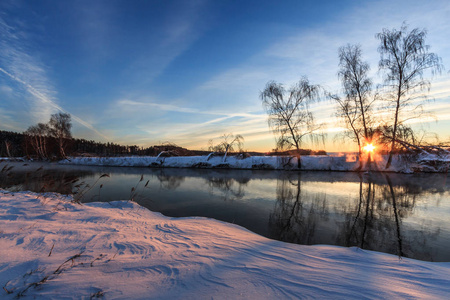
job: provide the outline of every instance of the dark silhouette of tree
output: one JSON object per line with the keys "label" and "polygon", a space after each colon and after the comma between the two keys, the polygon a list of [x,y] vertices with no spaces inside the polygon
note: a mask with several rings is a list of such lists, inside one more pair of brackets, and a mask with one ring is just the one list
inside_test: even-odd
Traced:
{"label": "dark silhouette of tree", "polygon": [[[342,118],[348,130],[347,134],[355,140],[358,146],[360,158],[362,153],[362,146],[364,143],[371,144],[373,132],[371,115],[374,98],[371,98],[372,86],[372,82],[368,75],[370,68],[368,63],[362,61],[361,54],[361,47],[358,45],[349,45],[339,48],[339,68],[338,76],[342,84],[344,96],[343,98],[336,95],[329,95],[334,99],[338,105],[336,115],[337,117]],[[360,169],[362,166],[361,159],[360,161]]]}
{"label": "dark silhouette of tree", "polygon": [[48,158],[47,147],[48,138],[49,134],[49,126],[43,123],[39,123],[36,125],[30,126],[25,132],[25,134],[29,143],[32,147],[36,154],[39,158],[44,159]]}
{"label": "dark silhouette of tree", "polygon": [[405,121],[413,118],[417,118],[421,116],[423,112],[423,104],[426,97],[421,91],[429,90],[430,84],[429,80],[424,78],[424,71],[429,70],[433,73],[441,71],[442,67],[440,58],[434,53],[429,52],[430,46],[425,44],[426,30],[424,29],[415,28],[409,31],[408,26],[404,23],[399,30],[395,29],[384,29],[375,36],[380,40],[379,50],[381,57],[379,64],[379,69],[384,72],[384,82],[387,94],[388,107],[394,110],[392,128],[389,137],[391,141],[390,152],[386,167],[390,167],[398,136],[397,135],[399,126],[405,126]]}
{"label": "dark silhouette of tree", "polygon": [[277,148],[281,150],[286,149],[295,148],[298,163],[297,167],[301,168],[300,151],[304,136],[310,136],[313,141],[322,135],[318,132],[323,126],[315,123],[315,118],[309,108],[311,102],[320,100],[319,93],[320,86],[310,84],[307,78],[303,77],[299,82],[287,90],[280,84],[273,81],[268,82],[265,89],[260,95],[263,104],[268,114],[268,122],[274,133],[278,135],[277,140]]}
{"label": "dark silhouette of tree", "polygon": [[7,131],[0,131],[0,157],[4,156],[11,157],[19,156],[23,156],[23,152],[22,148],[24,143],[24,135],[20,133],[11,132]]}
{"label": "dark silhouette of tree", "polygon": [[237,146],[239,151],[242,152],[242,147],[244,139],[241,135],[237,134],[238,135],[234,135],[231,133],[227,134],[222,135],[222,141],[218,144],[217,145],[213,145],[213,141],[211,139],[209,142],[210,145],[208,149],[211,151],[217,152],[224,153],[223,160],[225,163],[228,152],[232,152],[235,151],[235,146]]}
{"label": "dark silhouette of tree", "polygon": [[68,141],[72,138],[71,131],[72,124],[71,123],[71,118],[70,114],[64,113],[59,113],[57,114],[52,114],[49,123],[49,131],[50,135],[57,140],[59,149],[59,154],[61,158],[66,158],[66,148]]}

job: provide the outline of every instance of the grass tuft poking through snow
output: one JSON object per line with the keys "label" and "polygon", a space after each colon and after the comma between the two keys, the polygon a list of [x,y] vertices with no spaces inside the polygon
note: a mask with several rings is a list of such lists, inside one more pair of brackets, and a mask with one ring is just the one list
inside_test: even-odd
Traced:
{"label": "grass tuft poking through snow", "polygon": [[321,245],[313,246],[294,245],[264,238],[235,225],[204,218],[169,218],[141,207],[132,201],[118,201],[106,203],[75,204],[72,198],[56,194],[37,194],[29,192],[12,193],[0,190],[0,284],[3,288],[0,292],[0,299],[61,299],[99,298],[114,299],[171,299],[175,298],[192,299],[222,299],[331,298],[335,299],[370,298],[446,299],[450,293],[450,263],[438,263],[424,262],[360,249]]}

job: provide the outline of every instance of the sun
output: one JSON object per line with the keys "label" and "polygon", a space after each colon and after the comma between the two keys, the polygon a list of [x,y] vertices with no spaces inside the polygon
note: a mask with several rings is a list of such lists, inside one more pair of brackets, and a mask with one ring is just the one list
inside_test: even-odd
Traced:
{"label": "sun", "polygon": [[363,150],[369,153],[373,153],[375,148],[376,147],[372,144],[367,144],[367,145],[363,147]]}

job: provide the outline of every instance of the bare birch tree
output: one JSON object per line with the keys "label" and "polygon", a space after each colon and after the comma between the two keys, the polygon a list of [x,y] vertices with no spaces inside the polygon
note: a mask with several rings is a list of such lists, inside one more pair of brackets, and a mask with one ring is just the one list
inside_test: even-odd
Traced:
{"label": "bare birch tree", "polygon": [[219,152],[224,152],[223,163],[224,161],[225,163],[228,152],[234,151],[236,149],[233,147],[237,146],[239,151],[242,151],[242,147],[244,139],[241,135],[237,134],[238,135],[234,135],[231,133],[227,134],[224,134],[222,137],[223,140],[218,144],[217,145],[213,145],[213,141],[211,139],[209,142],[210,145],[209,148],[210,151]]}
{"label": "bare birch tree", "polygon": [[12,143],[10,141],[6,140],[4,142],[6,150],[7,156],[10,157],[11,157],[11,153],[10,148],[12,147]]}
{"label": "bare birch tree", "polygon": [[393,29],[384,29],[375,36],[380,40],[379,50],[381,57],[379,64],[379,69],[384,72],[384,83],[388,93],[387,98],[389,102],[388,107],[393,110],[393,120],[391,134],[389,137],[391,141],[390,152],[386,167],[389,168],[392,161],[392,156],[396,148],[398,130],[399,126],[404,125],[405,121],[412,118],[419,118],[423,111],[423,102],[427,99],[423,91],[429,91],[430,85],[430,81],[424,78],[424,71],[429,70],[433,73],[440,72],[442,68],[441,59],[434,53],[429,52],[430,46],[425,44],[426,30],[415,28],[410,31],[405,23],[404,23],[399,30]]}
{"label": "bare birch tree", "polygon": [[47,124],[41,123],[36,124],[38,125],[31,126],[25,131],[25,135],[27,136],[32,147],[37,155],[42,159],[48,158],[47,151],[47,143],[49,132],[49,128]]}
{"label": "bare birch tree", "polygon": [[71,131],[71,127],[72,127],[70,114],[64,113],[60,113],[56,114],[52,114],[49,123],[49,128],[50,135],[56,139],[58,143],[60,155],[62,158],[66,158],[66,148],[68,140],[72,138]]}
{"label": "bare birch tree", "polygon": [[315,119],[310,109],[310,103],[320,99],[319,94],[320,86],[310,84],[307,78],[303,77],[299,82],[287,90],[280,84],[273,81],[268,82],[265,89],[260,95],[263,104],[268,114],[268,122],[274,133],[278,135],[277,140],[277,147],[280,149],[288,149],[295,148],[299,168],[301,167],[300,154],[301,145],[304,137],[309,135],[313,140],[322,135],[318,132],[323,126],[315,123]]}
{"label": "bare birch tree", "polygon": [[[342,119],[346,125],[349,134],[357,143],[359,151],[359,155],[361,158],[363,143],[371,143],[373,133],[371,113],[374,100],[371,95],[372,89],[372,82],[368,75],[370,68],[368,63],[362,61],[361,54],[361,47],[358,45],[349,45],[339,48],[339,68],[338,76],[342,84],[344,96],[343,98],[336,95],[331,95],[331,98],[335,100],[338,105],[336,115]],[[360,167],[362,166],[360,160]]]}

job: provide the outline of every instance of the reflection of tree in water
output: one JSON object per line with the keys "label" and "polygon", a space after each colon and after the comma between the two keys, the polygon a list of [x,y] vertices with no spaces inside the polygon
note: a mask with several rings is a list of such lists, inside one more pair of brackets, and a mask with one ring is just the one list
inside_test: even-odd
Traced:
{"label": "reflection of tree in water", "polygon": [[269,224],[272,238],[294,243],[305,244],[312,244],[325,243],[346,246],[355,246],[365,249],[380,251],[407,257],[413,257],[418,259],[431,260],[439,253],[431,246],[431,242],[439,237],[440,229],[429,229],[425,223],[421,229],[414,226],[405,227],[403,220],[409,217],[414,217],[417,200],[425,193],[436,193],[439,189],[428,189],[420,182],[409,180],[405,182],[399,181],[395,175],[381,174],[365,174],[360,176],[356,199],[350,197],[348,201],[330,202],[339,204],[330,207],[325,192],[311,192],[304,188],[309,182],[302,182],[300,174],[292,173],[283,175],[277,182],[277,200],[274,209],[269,218]]}
{"label": "reflection of tree in water", "polygon": [[160,174],[157,175],[157,179],[159,180],[161,187],[169,190],[173,190],[178,188],[185,179],[185,177],[183,176],[176,176],[164,174],[163,169]]}
{"label": "reflection of tree in water", "polygon": [[273,237],[280,240],[285,241],[302,244],[314,244],[316,239],[317,225],[322,221],[328,221],[329,212],[327,206],[326,193],[316,193],[311,196],[304,197],[301,188],[301,176],[299,172],[293,174],[286,174],[286,177],[280,178],[277,182],[277,201],[274,209],[269,218],[269,225],[272,231]]}
{"label": "reflection of tree in water", "polygon": [[210,188],[210,194],[214,194],[215,191],[219,191],[224,201],[231,200],[235,200],[242,199],[245,194],[245,187],[250,180],[250,178],[237,178],[215,177],[209,177],[207,182]]}
{"label": "reflection of tree in water", "polygon": [[425,247],[420,247],[418,243],[426,244],[427,240],[435,238],[439,232],[429,233],[426,237],[422,231],[413,231],[413,242],[410,237],[407,243],[404,236],[402,221],[405,218],[411,216],[414,212],[417,196],[422,190],[410,183],[399,185],[394,185],[389,174],[384,174],[385,184],[375,184],[371,174],[369,174],[364,178],[360,175],[359,192],[359,197],[357,201],[347,207],[342,208],[345,220],[340,226],[339,235],[338,233],[336,244],[346,246],[357,246],[365,249],[381,251],[408,257],[413,256],[416,258],[432,260],[432,254],[425,250]]}
{"label": "reflection of tree in water", "polygon": [[74,190],[76,190],[75,186],[79,183],[79,177],[85,177],[92,174],[92,172],[86,171],[60,171],[56,172],[40,167],[36,169],[25,171],[17,171],[13,168],[3,168],[0,172],[0,187],[12,191],[30,191],[42,193],[47,192],[54,192],[64,194],[72,194]]}

